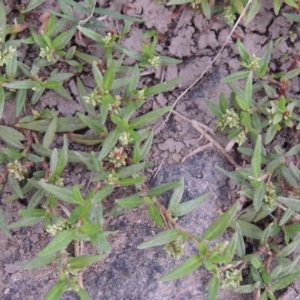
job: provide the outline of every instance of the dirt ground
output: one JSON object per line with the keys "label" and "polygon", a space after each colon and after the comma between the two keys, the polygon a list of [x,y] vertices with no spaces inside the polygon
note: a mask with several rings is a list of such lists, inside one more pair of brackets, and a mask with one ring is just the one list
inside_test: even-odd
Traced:
{"label": "dirt ground", "polygon": [[[209,20],[187,7],[177,14],[178,7],[167,7],[157,4],[157,0],[99,0],[98,4],[116,11],[145,19],[145,24],[135,24],[125,41],[125,45],[132,50],[141,50],[142,36],[146,29],[156,29],[161,35],[156,49],[160,54],[175,57],[183,60],[182,64],[159,68],[144,78],[144,84],[150,85],[179,76],[184,79],[174,91],[150,98],[144,106],[143,112],[173,104],[177,98],[201,73],[217,54],[228,36],[230,29],[219,14]],[[93,299],[146,299],[160,300],[165,299],[205,299],[205,285],[209,279],[208,274],[200,273],[164,287],[158,286],[155,280],[174,265],[160,248],[138,256],[135,247],[145,236],[149,236],[156,230],[147,218],[144,210],[137,212],[131,212],[107,225],[110,229],[119,229],[121,233],[110,240],[112,253],[102,266],[97,264],[85,272],[84,281]],[[272,71],[287,70],[290,62],[286,58],[295,55],[300,49],[299,26],[293,25],[282,16],[275,17],[272,10],[272,0],[266,0],[254,21],[245,27],[242,22],[215,64],[198,84],[189,91],[177,104],[176,110],[188,118],[199,121],[214,129],[214,119],[208,111],[204,100],[208,98],[217,102],[222,91],[228,94],[229,88],[219,83],[220,79],[240,68],[238,55],[235,45],[236,37],[240,37],[250,53],[260,55],[269,41],[279,41],[273,52],[271,67]],[[19,264],[31,258],[50,241],[48,235],[44,231],[41,223],[32,227],[25,227],[18,230],[12,230],[13,239],[9,239],[0,232],[0,300],[38,300],[43,298],[47,291],[54,283],[58,273],[50,266],[31,271],[19,271]],[[149,178],[153,177],[162,162],[164,169],[168,166],[180,166],[184,158],[203,143],[197,131],[193,130],[189,124],[176,116],[171,115],[165,125],[161,120],[154,125],[155,137],[152,151],[149,156],[149,160],[155,162],[155,168],[148,173]],[[71,103],[48,91],[39,102],[39,107],[57,108],[62,116],[71,116],[83,110],[78,97],[75,84],[71,80],[67,87],[75,98]],[[91,177],[90,173],[85,171],[83,167],[70,167],[64,172],[65,184],[87,184]],[[150,266],[145,263],[140,265],[141,270],[149,268],[155,275],[131,277],[132,273],[139,272],[135,269],[130,269],[123,260],[143,260],[144,254],[154,264]],[[0,206],[5,215],[6,222],[10,223],[19,219],[18,210],[25,208],[25,203],[15,202],[4,205],[0,200]],[[126,286],[117,283],[130,277],[132,282],[140,277],[145,281],[154,280],[145,284],[150,291],[146,293],[136,291],[131,294],[126,293]],[[7,102],[1,125],[13,126],[16,122],[13,100]],[[115,277],[109,282],[99,275],[111,268],[126,270],[119,279]],[[48,0],[36,10],[39,14],[50,9],[57,9],[56,1]],[[234,295],[223,291],[219,299],[247,299],[251,296]],[[118,30],[118,22],[108,16],[103,21],[109,29]],[[299,77],[293,79],[291,91],[299,98]],[[111,284],[118,292],[100,293],[101,287]],[[216,215],[218,207],[202,206],[203,211],[213,210],[212,220]],[[14,1],[7,0],[7,14],[12,14]],[[230,205],[231,201],[226,195],[220,204],[224,208]],[[4,199],[11,193],[6,185],[0,199]],[[222,178],[217,184],[230,188],[226,179]],[[23,50],[24,61],[31,58],[25,46]],[[62,299],[78,299],[75,295],[66,293]],[[83,79],[86,86],[91,86],[89,73]],[[90,46],[83,50],[95,54],[98,50]],[[223,137],[217,136],[219,142],[226,146],[226,141]],[[207,152],[208,156],[204,156],[204,160],[208,160],[215,155]],[[61,146],[62,140],[60,136],[56,142]],[[207,173],[216,172],[211,169],[206,169]],[[172,289],[178,291],[177,295],[172,294]],[[163,291],[159,296],[155,289]],[[73,149],[77,150],[78,146],[72,144]],[[288,292],[292,294],[295,290],[291,288]],[[142,290],[144,285],[136,285]],[[288,13],[288,7],[282,10]],[[125,235],[126,230],[132,231]],[[133,63],[128,59],[127,64]]]}

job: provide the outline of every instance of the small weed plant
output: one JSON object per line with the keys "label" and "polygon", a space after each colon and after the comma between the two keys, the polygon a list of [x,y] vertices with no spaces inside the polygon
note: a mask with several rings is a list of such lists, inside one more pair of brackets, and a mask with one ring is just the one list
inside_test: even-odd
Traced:
{"label": "small weed plant", "polygon": [[[133,23],[141,20],[96,7],[93,1],[85,0],[83,5],[71,0],[57,0],[62,13],[52,12],[42,15],[42,27],[37,31],[25,22],[27,14],[44,2],[40,0],[31,0],[26,7],[20,7],[15,24],[7,24],[3,0],[0,4],[0,116],[2,118],[6,99],[15,99],[15,115],[20,118],[15,128],[0,125],[0,138],[7,146],[0,151],[0,161],[5,168],[0,178],[0,184],[7,182],[13,193],[2,202],[10,202],[25,198],[29,199],[26,209],[20,210],[20,220],[7,225],[0,210],[0,228],[11,239],[10,230],[43,222],[45,229],[53,238],[34,258],[22,265],[23,269],[40,268],[48,264],[54,264],[60,273],[57,281],[43,298],[47,300],[59,299],[65,290],[73,290],[83,299],[91,299],[82,283],[82,275],[86,267],[105,258],[110,249],[107,237],[118,232],[104,230],[105,220],[110,215],[116,216],[141,205],[146,206],[150,217],[162,231],[155,236],[139,245],[139,249],[161,246],[177,260],[184,255],[183,244],[189,240],[195,244],[197,252],[159,280],[166,281],[180,278],[203,266],[212,274],[208,286],[207,299],[217,299],[220,287],[228,288],[241,293],[255,293],[255,299],[276,299],[273,293],[287,286],[300,276],[299,257],[291,259],[291,255],[300,243],[299,202],[299,189],[300,173],[296,159],[300,151],[300,145],[291,143],[289,149],[283,149],[275,142],[287,128],[296,132],[299,128],[299,100],[289,98],[288,89],[291,79],[300,73],[299,69],[273,74],[267,72],[273,46],[270,42],[261,57],[251,56],[239,40],[237,46],[244,69],[223,79],[232,89],[230,99],[221,93],[219,105],[207,100],[208,107],[217,118],[217,128],[236,144],[245,164],[232,172],[218,168],[239,186],[238,199],[230,208],[209,225],[202,236],[197,236],[178,225],[175,219],[186,215],[200,206],[209,197],[207,193],[186,202],[181,202],[184,189],[184,180],[167,183],[149,189],[145,184],[144,169],[153,165],[145,160],[153,142],[153,134],[150,124],[173,108],[168,106],[137,116],[138,111],[148,97],[170,90],[180,82],[178,78],[152,86],[141,86],[141,71],[168,64],[177,64],[178,60],[159,55],[155,49],[158,39],[156,31],[146,31],[141,53],[133,51],[121,44]],[[34,108],[47,89],[70,101],[74,101],[64,84],[72,78],[75,82],[84,111],[72,117],[60,117],[58,111],[46,109],[40,111]],[[71,163],[83,165],[94,174],[88,192],[83,192],[82,185],[64,186],[64,171]],[[105,54],[101,58],[81,51],[75,46],[70,46],[73,39],[85,37]],[[96,18],[97,14],[107,14],[124,21],[119,33],[106,32],[102,23]],[[104,213],[103,200],[126,187],[130,187],[134,192],[127,197],[116,199],[116,206],[108,213]],[[19,49],[26,43],[37,55],[30,65],[21,62]],[[94,81],[93,88],[86,89],[81,76],[86,69],[90,70]],[[87,147],[98,146],[98,152],[69,150],[70,141]],[[97,255],[82,255],[80,244],[90,242],[97,251]],[[235,231],[229,241],[221,242],[216,241],[228,227]],[[159,201],[159,196],[170,190],[174,190],[166,208]],[[203,0],[199,4],[206,16],[210,16],[209,4]],[[57,135],[63,135],[63,146],[59,148],[53,146]],[[134,66],[123,65],[123,60],[127,55],[136,61]],[[248,17],[256,11],[261,1],[253,1]],[[232,6],[239,12],[243,1],[233,1]],[[77,20],[74,11],[87,15],[85,20]],[[245,239],[252,241],[252,250],[246,252]],[[18,39],[25,29],[29,30],[31,36]],[[168,1],[169,5],[187,3],[192,1]],[[87,134],[75,133],[82,129],[89,129]],[[292,7],[293,1],[287,1]]]}

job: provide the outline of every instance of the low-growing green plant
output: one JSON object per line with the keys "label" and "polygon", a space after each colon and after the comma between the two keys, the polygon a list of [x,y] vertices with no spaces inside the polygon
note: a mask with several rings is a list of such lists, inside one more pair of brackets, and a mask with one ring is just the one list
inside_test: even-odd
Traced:
{"label": "low-growing green plant", "polygon": [[[244,70],[232,74],[223,79],[233,90],[229,101],[225,94],[221,94],[219,105],[207,101],[210,110],[217,118],[217,128],[222,131],[235,143],[239,144],[238,150],[248,164],[232,172],[218,169],[238,183],[240,199],[208,226],[201,237],[182,228],[175,219],[184,216],[199,207],[209,197],[207,193],[186,202],[181,202],[184,189],[184,179],[148,189],[143,171],[153,165],[145,160],[153,142],[153,133],[150,124],[171,110],[171,105],[137,116],[147,97],[172,89],[181,81],[181,77],[149,87],[140,85],[140,72],[146,68],[156,68],[162,64],[175,64],[181,61],[160,55],[155,50],[158,40],[158,34],[152,30],[145,33],[141,52],[133,51],[122,45],[122,41],[129,31],[132,24],[141,20],[96,7],[94,1],[85,0],[85,6],[71,0],[58,0],[62,13],[51,12],[40,33],[29,27],[30,36],[16,41],[17,33],[28,27],[7,24],[3,1],[0,1],[0,114],[2,118],[5,99],[15,99],[16,116],[22,115],[15,128],[0,125],[0,139],[8,146],[0,151],[0,161],[5,167],[0,183],[7,181],[13,193],[3,201],[10,202],[27,197],[28,201],[26,208],[20,211],[20,219],[7,226],[0,210],[0,227],[8,237],[13,238],[8,230],[44,222],[45,230],[53,237],[52,241],[31,260],[21,266],[25,269],[37,268],[53,263],[59,272],[58,282],[49,290],[44,299],[58,299],[65,290],[73,290],[83,299],[90,299],[82,284],[81,276],[85,268],[102,259],[111,250],[106,237],[117,232],[103,230],[107,215],[103,211],[103,200],[112,195],[114,191],[130,186],[132,193],[126,197],[116,200],[116,205],[109,214],[115,216],[142,205],[147,208],[150,217],[163,231],[139,245],[139,249],[163,245],[167,253],[177,259],[184,255],[183,244],[192,240],[198,252],[162,277],[160,281],[168,281],[183,277],[202,266],[212,273],[208,286],[208,300],[217,299],[221,286],[243,293],[255,292],[262,299],[275,299],[274,293],[292,283],[300,274],[298,263],[299,257],[292,261],[290,256],[299,244],[299,223],[293,220],[299,210],[299,191],[300,171],[293,157],[300,152],[300,145],[292,145],[287,150],[273,144],[285,128],[299,129],[298,100],[290,98],[287,92],[291,79],[300,73],[299,69],[272,74],[268,70],[273,44],[269,43],[261,57],[251,56],[239,40],[237,46]],[[58,111],[46,109],[39,111],[34,106],[48,88],[69,101],[73,100],[63,83],[71,78],[75,79],[80,99],[85,112],[72,117],[61,117]],[[64,171],[71,163],[82,164],[93,173],[92,185],[87,193],[82,193],[82,185],[64,186]],[[102,58],[79,51],[79,47],[71,45],[72,38],[82,35],[93,41],[95,46],[105,51]],[[103,25],[93,14],[106,14],[123,20],[123,27],[118,33],[106,32]],[[23,42],[36,50],[36,57],[30,66],[20,62],[18,48]],[[79,242],[91,242],[98,255],[82,255],[79,250]],[[75,151],[69,149],[69,141],[87,146],[100,146],[99,151]],[[19,7],[19,20],[44,1],[33,0],[25,7]],[[94,83],[93,87],[86,88],[81,78],[84,68],[90,68]],[[167,208],[160,203],[159,195],[174,189]],[[229,226],[235,231],[229,241],[216,241]],[[202,1],[193,5],[199,5],[208,18],[211,12],[208,2]],[[129,56],[138,62],[133,66],[123,66],[123,56]],[[63,137],[63,148],[53,147],[55,137],[61,133]],[[246,253],[245,238],[254,240],[252,252]],[[63,73],[57,64],[74,67],[73,73]],[[74,9],[88,16],[84,21],[75,18]],[[240,12],[242,2],[232,3],[233,13]],[[77,134],[80,129],[89,129],[89,134]],[[173,2],[169,0],[168,5],[187,3],[191,1]],[[63,33],[59,33],[66,24],[71,27]],[[32,104],[31,115],[26,109]],[[101,35],[95,28],[103,30]]]}
{"label": "low-growing green plant", "polygon": [[[236,0],[224,1],[221,6],[220,3],[213,0],[170,0],[165,4],[170,5],[175,5],[190,4],[191,7],[197,11],[201,11],[205,16],[206,18],[210,19],[212,14],[222,12],[225,20],[229,26],[233,27],[236,19],[236,14],[241,15],[249,1],[245,0]],[[252,0],[248,10],[245,14],[244,17],[245,24],[249,24],[256,16],[260,10],[263,2],[260,0]],[[273,0],[273,8],[275,15],[278,15],[283,3],[295,9],[299,9],[299,5],[298,1],[294,0],[286,0],[282,1],[278,0]],[[299,16],[295,14],[284,14],[287,18],[293,21],[297,22],[299,20]]]}

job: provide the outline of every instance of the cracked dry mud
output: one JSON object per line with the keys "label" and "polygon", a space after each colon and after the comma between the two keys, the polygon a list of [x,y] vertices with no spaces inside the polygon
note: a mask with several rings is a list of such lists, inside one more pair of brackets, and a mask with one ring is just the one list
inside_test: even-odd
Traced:
{"label": "cracked dry mud", "polygon": [[[182,279],[168,283],[160,284],[156,280],[179,263],[168,257],[162,248],[158,248],[141,251],[136,248],[139,243],[156,233],[157,229],[150,221],[145,210],[141,208],[127,212],[125,215],[110,220],[106,225],[107,230],[119,230],[118,234],[110,238],[111,252],[104,261],[94,265],[85,271],[83,279],[86,287],[92,298],[96,300],[135,299],[152,299],[156,300],[169,299],[206,299],[205,286],[209,279],[209,275],[203,268]],[[169,8],[157,4],[155,0],[99,0],[98,4],[116,11],[143,18],[146,22],[140,26],[134,26],[125,42],[126,46],[134,50],[140,50],[143,32],[147,29],[156,29],[162,37],[156,49],[159,53],[183,59],[183,64],[158,69],[152,74],[144,78],[144,84],[151,85],[162,79],[169,80],[179,75],[184,79],[174,91],[148,99],[143,109],[145,111],[173,104],[176,99],[201,73],[217,54],[231,30],[219,15],[208,21],[201,14],[195,14],[190,8],[185,8],[179,16],[173,18],[176,7]],[[155,163],[156,169],[148,173],[150,186],[184,176],[186,185],[184,200],[189,200],[209,190],[210,196],[198,210],[180,220],[181,225],[200,234],[217,215],[217,209],[226,209],[232,202],[229,196],[234,188],[223,175],[217,172],[216,165],[230,170],[231,166],[219,153],[211,149],[206,150],[182,162],[183,158],[203,143],[198,133],[188,124],[177,117],[171,116],[165,125],[160,119],[154,126],[156,133],[152,150],[148,158]],[[300,47],[299,36],[300,27],[292,26],[285,18],[280,16],[275,18],[271,6],[272,1],[268,0],[264,4],[254,21],[246,27],[242,24],[238,26],[235,34],[215,64],[198,84],[178,103],[176,110],[190,119],[199,121],[214,129],[214,118],[208,113],[204,100],[208,98],[217,102],[221,92],[229,93],[229,89],[220,83],[221,78],[239,69],[239,62],[235,42],[237,37],[241,38],[250,52],[259,56],[268,42],[282,37],[281,41],[274,49],[272,57],[271,70],[287,70],[289,62],[284,60],[284,54],[294,55]],[[14,239],[10,240],[0,232],[0,299],[7,300],[40,300],[55,282],[58,273],[50,266],[31,271],[19,271],[18,264],[31,258],[48,243],[50,237],[44,232],[42,224],[11,231]],[[58,109],[62,116],[70,116],[83,109],[80,104],[76,87],[72,79],[67,86],[75,99],[71,103],[50,92],[46,93],[39,103],[39,108],[47,107]],[[86,186],[91,176],[82,166],[70,166],[64,174],[66,184],[74,185],[80,183]],[[0,201],[0,206],[8,223],[18,220],[18,210],[25,208],[24,203],[15,202],[3,205]],[[16,123],[13,101],[8,101],[1,124],[11,126]],[[234,300],[251,299],[252,295],[239,295],[222,290],[219,299],[229,299]],[[289,288],[281,299],[294,299],[300,289],[300,280],[297,280],[294,286]],[[55,1],[48,1],[36,10],[38,13],[57,8]],[[108,16],[104,21],[109,29],[116,29],[118,23]],[[299,96],[299,77],[292,81],[292,92]],[[79,298],[69,291],[61,299],[72,300]],[[82,79],[88,88],[92,86],[91,77],[87,75]],[[0,199],[6,198],[11,192],[5,186]],[[90,45],[86,50],[94,54],[101,55]],[[13,1],[6,0],[8,16]],[[217,140],[225,146],[226,140],[222,137],[217,135]],[[162,161],[163,165],[155,178],[154,174]],[[194,249],[188,244],[187,254],[193,253]],[[30,58],[25,47],[23,57]],[[60,136],[56,141],[57,145],[61,145],[62,141]],[[289,37],[290,30],[297,34],[293,37]],[[126,64],[134,63],[131,59],[125,59]],[[78,150],[78,145],[72,144],[73,149]],[[92,249],[88,247],[84,250],[88,253]],[[166,202],[168,195],[161,200]]]}

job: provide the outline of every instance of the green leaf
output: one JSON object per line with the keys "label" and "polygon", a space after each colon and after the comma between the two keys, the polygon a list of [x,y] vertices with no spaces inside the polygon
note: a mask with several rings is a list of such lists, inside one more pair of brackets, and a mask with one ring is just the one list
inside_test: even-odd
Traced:
{"label": "green leaf", "polygon": [[219,105],[220,109],[223,114],[226,114],[226,110],[228,109],[228,104],[225,93],[223,92],[221,92],[219,103]]}
{"label": "green leaf", "polygon": [[32,226],[38,223],[39,223],[42,218],[40,217],[36,217],[34,218],[21,218],[16,222],[9,224],[8,227],[9,229],[13,229],[23,227]]}
{"label": "green leaf", "polygon": [[80,97],[81,102],[86,111],[92,116],[95,116],[95,109],[93,105],[89,103],[86,102],[83,97],[88,95],[88,92],[86,90],[84,85],[79,76],[78,76],[76,80],[77,80],[77,87]]}
{"label": "green leaf", "polygon": [[60,177],[62,173],[68,162],[68,140],[66,135],[64,135],[63,138],[64,142],[63,143],[63,147],[61,151],[59,152],[58,159],[56,166],[56,168],[54,174],[59,177]]}
{"label": "green leaf", "polygon": [[236,231],[231,238],[229,242],[226,247],[225,252],[224,250],[225,261],[227,264],[231,262],[235,254],[237,248],[238,242],[238,234]]}
{"label": "green leaf", "polygon": [[273,223],[270,223],[265,229],[263,232],[262,236],[260,240],[260,245],[262,246],[266,246],[267,243],[271,233],[271,228],[272,230]]}
{"label": "green leaf", "polygon": [[290,162],[289,169],[294,177],[296,178],[296,180],[300,181],[300,170],[292,163],[294,162]]}
{"label": "green leaf", "polygon": [[209,226],[204,233],[203,238],[207,239],[208,240],[212,240],[218,237],[225,231],[232,221],[236,214],[239,208],[239,204],[237,201],[235,204],[231,206],[231,208],[220,216],[214,221]]}
{"label": "green leaf", "polygon": [[248,105],[248,107],[251,107],[252,103],[253,84],[253,73],[254,72],[250,71],[246,80],[244,92],[244,100]]}
{"label": "green leaf", "polygon": [[22,192],[19,182],[20,181],[18,181],[13,177],[11,176],[13,175],[9,175],[8,177],[8,181],[9,185],[12,190],[18,197],[18,198],[23,199],[24,197],[23,193]]}
{"label": "green leaf", "polygon": [[91,39],[97,42],[101,45],[104,45],[103,40],[103,36],[93,30],[79,26],[77,26],[77,28],[82,34]]}
{"label": "green leaf", "polygon": [[137,248],[140,249],[144,249],[157,246],[161,246],[172,242],[176,240],[180,235],[180,233],[178,230],[174,229],[169,229],[159,233],[150,239],[140,244]]}
{"label": "green leaf", "polygon": [[258,186],[254,188],[253,206],[256,211],[258,212],[262,206],[263,200],[265,196],[266,187],[264,182],[262,181],[260,181]]}
{"label": "green leaf", "polygon": [[256,226],[255,225],[243,220],[238,219],[230,224],[230,226],[236,230],[236,224],[238,224],[241,230],[243,236],[246,237],[253,239],[257,239],[259,240],[262,238],[263,232],[261,229]]}
{"label": "green leaf", "polygon": [[127,177],[131,176],[136,173],[140,171],[144,168],[146,167],[150,167],[153,165],[146,162],[141,162],[143,163],[139,163],[131,165],[127,167],[125,167],[119,170],[117,173],[119,179],[127,178]]}
{"label": "green leaf", "polygon": [[284,288],[291,284],[294,280],[300,276],[300,271],[293,273],[281,279],[274,284],[270,284],[272,285],[270,286],[273,291],[279,290]]}
{"label": "green leaf", "polygon": [[294,69],[286,73],[282,78],[283,80],[283,78],[286,79],[291,79],[299,75],[300,73],[300,68],[296,68],[298,69]]}
{"label": "green leaf", "polygon": [[249,76],[249,72],[251,71],[247,70],[245,71],[239,71],[229,75],[225,77],[220,81],[223,83],[228,83],[232,82],[245,78]]}
{"label": "green leaf", "polygon": [[215,103],[209,100],[205,100],[206,103],[208,107],[210,112],[215,116],[219,118],[222,118],[222,112],[219,106]]}
{"label": "green leaf", "polygon": [[207,19],[210,19],[211,17],[211,12],[210,7],[208,1],[209,0],[202,0],[201,3],[201,8],[203,12],[203,13]]}
{"label": "green leaf", "polygon": [[136,194],[129,197],[121,199],[117,201],[117,204],[127,209],[129,209],[137,207],[144,203],[144,198],[141,198]]}
{"label": "green leaf", "polygon": [[[0,87],[0,120],[3,116],[3,113],[5,101],[5,92],[3,87]],[[1,37],[1,33],[0,31],[0,35]]]}
{"label": "green leaf", "polygon": [[300,212],[300,200],[298,199],[283,197],[277,197],[276,200],[277,201],[281,203],[288,208],[292,209],[293,211]]}
{"label": "green leaf", "polygon": [[293,22],[295,22],[300,23],[300,16],[299,14],[289,13],[283,13],[284,17],[285,17],[289,20]]}
{"label": "green leaf", "polygon": [[164,223],[159,211],[157,207],[153,204],[152,204],[148,206],[148,213],[152,220],[159,226],[164,226]]}
{"label": "green leaf", "polygon": [[259,11],[261,6],[261,1],[259,0],[253,0],[247,13],[247,15],[246,19],[245,24],[249,24],[255,17]]}
{"label": "green leaf", "polygon": [[115,78],[116,70],[117,72],[117,66],[118,68],[116,61],[112,61],[110,66],[109,67],[106,71],[104,75],[103,82],[103,89],[106,91],[110,90],[111,87]]}
{"label": "green leaf", "polygon": [[181,201],[184,190],[184,177],[181,177],[179,182],[179,186],[178,187],[174,189],[174,191],[171,197],[169,202],[168,209],[172,214],[173,216],[173,213],[177,208],[179,204]]}
{"label": "green leaf", "polygon": [[42,209],[24,209],[26,210],[22,210],[19,212],[20,216],[29,218],[34,217],[43,217],[47,214],[46,210]]}
{"label": "green leaf", "polygon": [[92,67],[93,77],[96,83],[97,87],[101,89],[102,90],[104,90],[103,82],[103,78],[102,74],[97,65],[96,61],[93,61]]}
{"label": "green leaf", "polygon": [[298,9],[298,3],[296,1],[292,0],[283,0],[286,4],[297,9]]}
{"label": "green leaf", "polygon": [[32,10],[41,5],[44,1],[45,0],[30,0],[30,2],[28,4],[25,9],[21,9],[22,14],[24,14]]}
{"label": "green leaf", "polygon": [[120,180],[119,183],[120,186],[129,186],[137,184],[145,180],[145,176],[137,176],[139,177],[128,178]]}
{"label": "green leaf", "polygon": [[209,193],[206,193],[195,199],[181,203],[172,211],[172,215],[175,217],[183,216],[193,211],[199,207],[209,196]]}
{"label": "green leaf", "polygon": [[172,106],[167,106],[162,108],[161,108],[145,114],[131,121],[129,125],[129,128],[134,128],[134,129],[143,127],[144,126],[156,120],[172,109]]}
{"label": "green leaf", "polygon": [[[248,61],[250,58],[250,56],[247,50],[243,44],[240,40],[239,38],[237,41],[237,48],[239,53],[241,57],[244,62],[248,62]],[[233,0],[236,1],[241,1],[239,0]],[[238,12],[241,14],[241,11]],[[249,74],[248,77],[249,79]]]}
{"label": "green leaf", "polygon": [[48,256],[64,248],[71,242],[76,238],[76,234],[74,229],[72,228],[70,229],[69,229],[59,232],[51,242],[42,250],[38,253],[38,256]]}
{"label": "green leaf", "polygon": [[249,108],[249,106],[247,102],[242,99],[242,98],[237,95],[236,95],[235,99],[237,103],[242,110],[247,111]]}
{"label": "green leaf", "polygon": [[[21,112],[24,107],[26,99],[27,94],[27,90],[25,89],[18,89],[16,93],[16,100],[15,98],[16,104],[15,108],[16,114],[16,116],[19,116]],[[0,100],[1,98],[1,87],[0,89]]]}
{"label": "green leaf", "polygon": [[72,28],[66,31],[65,31],[59,35],[53,40],[52,45],[54,49],[59,50],[63,49],[70,41],[74,35],[77,29],[75,28],[77,27],[72,27]]}
{"label": "green leaf", "polygon": [[289,185],[297,189],[298,189],[299,186],[296,180],[289,169],[287,167],[283,166],[281,172],[284,178]]}
{"label": "green leaf", "polygon": [[77,113],[77,115],[79,118],[84,124],[95,132],[100,134],[107,133],[107,131],[106,127],[99,122],[99,120],[93,119],[89,117],[88,117],[81,113]]}
{"label": "green leaf", "polygon": [[96,7],[94,11],[102,15],[106,15],[111,16],[115,18],[120,19],[127,21],[138,22],[144,22],[144,20],[139,18],[133,17],[118,13],[118,12],[112,10]]}
{"label": "green leaf", "polygon": [[62,295],[65,290],[67,286],[67,282],[64,280],[60,280],[49,290],[43,299],[44,300],[59,300],[61,295]]}
{"label": "green leaf", "polygon": [[[9,232],[7,224],[6,224],[4,216],[1,209],[0,210],[0,228],[7,236],[8,237],[11,239],[12,237],[10,233]],[[1,9],[1,5],[0,3],[0,7]]]}
{"label": "green leaf", "polygon": [[169,1],[168,1],[166,5],[170,6],[171,5],[179,5],[189,3],[192,1],[190,0],[171,0]]}
{"label": "green leaf", "polygon": [[107,184],[98,191],[97,192],[93,197],[92,199],[92,203],[98,204],[99,203],[105,198],[112,193],[114,189],[112,185]]}
{"label": "green leaf", "polygon": [[[274,42],[270,41],[267,46],[264,52],[261,57],[260,64],[260,75],[263,76],[264,76],[268,67],[271,56],[271,55],[273,48],[273,43]],[[272,97],[273,97],[275,93],[273,93]]]}
{"label": "green leaf", "polygon": [[273,125],[270,125],[267,130],[265,138],[265,143],[266,145],[270,143],[274,138],[277,132],[277,131]]}
{"label": "green leaf", "polygon": [[153,196],[157,196],[162,194],[172,189],[174,189],[180,186],[180,182],[174,181],[176,182],[171,182],[163,184],[160,185],[150,189],[147,195],[151,197]]}
{"label": "green leaf", "polygon": [[146,88],[144,95],[146,97],[154,95],[168,91],[175,87],[183,78],[181,77],[177,77],[169,81],[158,84],[149,88]]}
{"label": "green leaf", "polygon": [[49,126],[44,136],[43,141],[43,145],[45,148],[49,148],[53,141],[54,141],[56,129],[57,129],[57,117],[54,117],[49,125]]}
{"label": "green leaf", "polygon": [[238,256],[242,258],[246,255],[245,244],[242,231],[241,230],[240,226],[238,222],[235,223],[235,228],[237,236],[237,244],[236,251]]}
{"label": "green leaf", "polygon": [[0,125],[0,139],[1,139],[11,146],[19,149],[23,149],[25,147],[19,142],[26,139],[24,135],[18,131],[12,128],[6,126]]}
{"label": "green leaf", "polygon": [[197,269],[202,265],[203,261],[203,259],[198,255],[196,255],[191,257],[184,262],[173,270],[159,279],[159,281],[163,282],[168,281],[174,280],[180,278],[181,278],[191,273]]}
{"label": "green leaf", "polygon": [[[67,132],[71,132],[79,130],[87,127],[79,118],[75,117],[61,117],[57,119],[57,127],[56,132],[58,133]],[[52,120],[50,119],[45,119],[43,120],[33,121],[25,123],[17,123],[14,127],[27,129],[40,132],[46,132]]]}
{"label": "green leaf", "polygon": [[281,0],[273,0],[273,6],[275,15],[278,15],[280,8],[281,8],[282,2]]}
{"label": "green leaf", "polygon": [[37,81],[29,80],[23,80],[21,81],[16,81],[8,83],[3,83],[2,86],[3,86],[10,89],[26,89],[39,88],[41,85],[41,83]]}
{"label": "green leaf", "polygon": [[145,158],[148,154],[150,151],[152,144],[154,135],[152,130],[150,130],[150,132],[149,136],[145,142],[144,142],[140,148],[140,160],[146,159]]}
{"label": "green leaf", "polygon": [[83,288],[79,287],[79,290],[77,291],[76,292],[80,298],[82,300],[92,300],[92,299],[88,294]]}
{"label": "green leaf", "polygon": [[6,20],[6,12],[5,7],[3,1],[4,0],[1,0],[0,3],[0,40],[2,44],[5,40],[6,36],[6,25],[7,27]]}
{"label": "green leaf", "polygon": [[37,187],[41,187],[42,188],[47,192],[61,200],[68,203],[79,204],[75,199],[74,199],[72,190],[66,187],[60,187],[55,185],[44,183],[46,182],[40,181],[36,182],[32,181],[30,181],[33,185],[37,185]]}
{"label": "green leaf", "polygon": [[218,300],[218,297],[220,289],[220,280],[219,276],[215,274],[215,275],[212,276],[208,284],[207,300]]}
{"label": "green leaf", "polygon": [[258,135],[256,141],[253,155],[251,161],[251,165],[252,173],[255,178],[257,178],[260,176],[261,172],[261,164],[262,160],[261,156],[262,148],[261,137],[262,136]]}
{"label": "green leaf", "polygon": [[106,256],[104,255],[82,255],[69,259],[68,261],[68,265],[73,269],[82,269],[91,265],[92,264],[101,260]]}
{"label": "green leaf", "polygon": [[294,146],[284,155],[289,156],[293,156],[299,154],[300,150],[300,144],[298,144]]}
{"label": "green leaf", "polygon": [[38,268],[40,268],[49,264],[56,259],[55,255],[48,255],[50,256],[38,257],[38,256],[25,263],[20,265],[20,268],[26,270],[30,270]]}
{"label": "green leaf", "polygon": [[102,148],[99,154],[98,159],[99,160],[101,160],[106,157],[106,156],[115,146],[118,141],[119,138],[121,133],[121,129],[117,127],[109,133],[109,134],[106,138],[102,146]]}
{"label": "green leaf", "polygon": [[286,246],[281,249],[277,254],[278,257],[285,257],[292,253],[300,244],[300,237],[298,237],[294,239],[293,242],[292,242]]}

